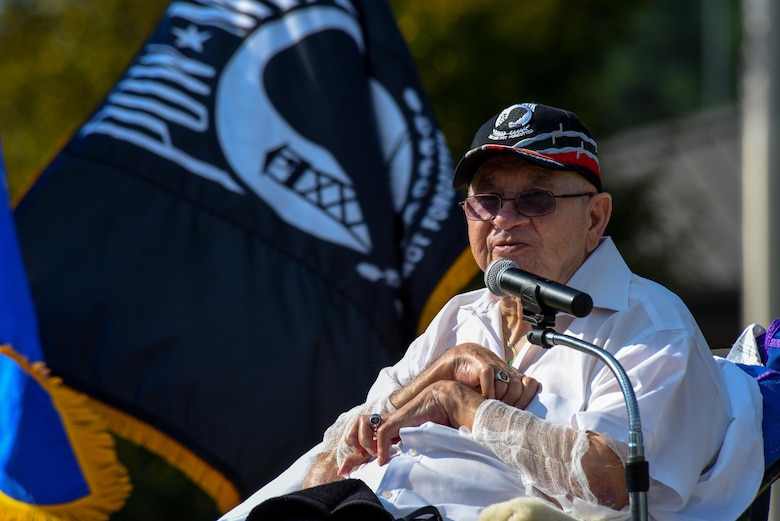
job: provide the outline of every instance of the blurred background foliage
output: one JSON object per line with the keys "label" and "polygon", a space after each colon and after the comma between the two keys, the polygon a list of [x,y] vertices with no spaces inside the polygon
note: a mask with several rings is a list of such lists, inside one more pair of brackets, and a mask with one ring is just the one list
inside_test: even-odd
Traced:
{"label": "blurred background foliage", "polygon": [[[741,13],[738,0],[704,0],[681,2],[674,0],[590,0],[582,3],[563,0],[388,0],[415,61],[455,160],[468,148],[473,132],[499,109],[517,101],[536,101],[576,111],[600,140],[646,124],[683,117],[710,107],[735,104],[738,98],[738,68]],[[17,200],[113,86],[157,24],[169,3],[165,0],[0,0],[0,127],[11,194]],[[609,229],[634,271],[674,287],[677,282],[667,269],[669,245],[684,238],[684,232],[653,252],[641,247],[638,238],[653,227],[659,209],[642,197],[653,181],[652,175],[636,182],[618,182],[605,171],[605,188],[615,196],[615,209]],[[208,498],[203,498],[152,456],[119,440],[120,457],[129,467],[145,467],[154,478],[138,483],[129,503],[114,519],[153,519],[162,518],[215,519],[216,511]]]}
{"label": "blurred background foliage", "polygon": [[108,92],[157,24],[168,3],[164,0],[5,0],[0,3],[0,68],[3,77],[0,83],[0,134],[2,138],[11,195],[18,197],[23,188],[46,166]]}
{"label": "blurred background foliage", "polygon": [[[466,151],[475,129],[501,108],[518,100],[531,100],[566,107],[577,113],[599,139],[634,126],[691,114],[706,105],[734,102],[737,91],[733,65],[739,53],[739,3],[727,0],[706,0],[683,2],[672,0],[638,0],[631,2],[604,0],[573,2],[562,0],[492,0],[484,3],[471,0],[390,0],[400,28],[408,42],[455,157]],[[723,73],[718,83],[718,97],[706,94],[713,89],[703,84],[703,70],[715,62]],[[719,49],[717,57],[704,61],[715,46]],[[718,16],[704,16],[716,10]],[[707,38],[715,30],[716,38]]]}

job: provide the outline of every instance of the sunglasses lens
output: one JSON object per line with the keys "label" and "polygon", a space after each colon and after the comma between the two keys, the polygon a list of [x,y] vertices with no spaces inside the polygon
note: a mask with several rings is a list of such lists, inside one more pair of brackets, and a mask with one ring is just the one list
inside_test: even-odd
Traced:
{"label": "sunglasses lens", "polygon": [[[517,194],[515,198],[515,206],[519,214],[528,217],[544,216],[553,213],[555,209],[555,196],[550,192],[543,190],[529,190]],[[462,205],[468,219],[482,221],[492,220],[501,210],[504,200],[496,194],[483,194],[466,197]]]}
{"label": "sunglasses lens", "polygon": [[528,217],[540,216],[547,215],[553,212],[555,208],[555,199],[552,193],[542,190],[530,190],[519,193],[516,197],[516,203],[519,213]]}
{"label": "sunglasses lens", "polygon": [[467,217],[474,220],[490,220],[497,214],[500,208],[501,201],[499,197],[494,195],[481,195],[477,196],[470,196],[465,199],[463,206]]}

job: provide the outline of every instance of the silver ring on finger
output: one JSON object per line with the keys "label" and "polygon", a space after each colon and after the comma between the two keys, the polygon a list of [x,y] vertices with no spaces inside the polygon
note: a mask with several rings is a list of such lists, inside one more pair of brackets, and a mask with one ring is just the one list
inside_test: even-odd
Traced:
{"label": "silver ring on finger", "polygon": [[499,371],[495,373],[495,379],[507,384],[510,382],[510,378],[507,372],[503,370],[499,370]]}
{"label": "silver ring on finger", "polygon": [[376,413],[369,415],[369,423],[374,431],[376,432],[376,431],[381,423],[382,419],[380,415]]}

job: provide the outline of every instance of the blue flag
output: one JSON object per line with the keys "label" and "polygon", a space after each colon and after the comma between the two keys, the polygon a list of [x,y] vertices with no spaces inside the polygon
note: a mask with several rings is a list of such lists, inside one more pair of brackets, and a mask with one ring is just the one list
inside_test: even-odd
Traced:
{"label": "blue flag", "polygon": [[42,363],[43,357],[39,343],[36,318],[20,253],[10,205],[1,152],[0,155],[0,397],[0,519],[9,520],[106,519],[109,513],[120,508],[129,493],[129,483],[126,474],[117,462],[112,440],[99,416],[87,409],[85,398],[63,386],[59,379],[50,376]]}
{"label": "blue flag", "polygon": [[41,344],[48,365],[103,413],[111,432],[164,458],[214,499],[220,510],[227,510],[278,474],[319,439],[340,412],[362,401],[380,369],[395,362],[443,303],[468,283],[478,270],[468,250],[464,218],[456,203],[461,195],[451,187],[452,163],[447,145],[390,8],[384,0],[323,0],[302,2],[175,0],[114,88],[26,194],[16,210],[19,237],[41,326]]}

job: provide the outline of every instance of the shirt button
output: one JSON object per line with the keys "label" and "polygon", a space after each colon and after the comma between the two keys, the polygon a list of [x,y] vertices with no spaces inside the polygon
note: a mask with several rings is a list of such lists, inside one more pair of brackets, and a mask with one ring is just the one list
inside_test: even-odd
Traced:
{"label": "shirt button", "polygon": [[407,455],[413,457],[418,455],[418,450],[414,448],[409,448],[407,451]]}
{"label": "shirt button", "polygon": [[390,499],[392,496],[393,495],[391,491],[387,490],[385,490],[381,492],[381,497],[385,499]]}

